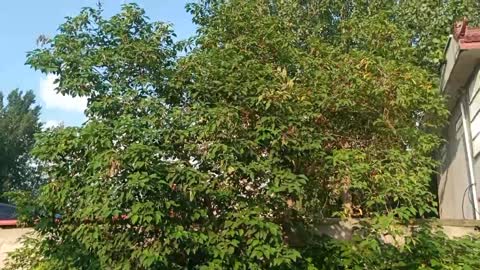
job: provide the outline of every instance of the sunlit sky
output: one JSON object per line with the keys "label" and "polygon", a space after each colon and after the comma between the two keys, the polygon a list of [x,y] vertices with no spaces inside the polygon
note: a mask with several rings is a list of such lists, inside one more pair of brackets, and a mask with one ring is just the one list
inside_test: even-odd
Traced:
{"label": "sunlit sky", "polygon": [[[39,35],[54,36],[60,24],[64,21],[66,16],[75,16],[84,6],[96,6],[98,0],[22,0],[8,1],[1,1],[0,10],[0,90],[5,94],[16,88],[23,90],[33,90],[37,96],[37,103],[42,106],[41,120],[50,126],[62,122],[66,125],[80,125],[85,119],[83,112],[85,101],[59,95],[54,92],[53,77],[41,73],[32,69],[24,64],[27,52],[36,48],[36,41]],[[179,39],[184,39],[194,34],[196,28],[191,21],[191,15],[185,11],[185,5],[190,0],[140,0],[136,1],[114,0],[104,0],[100,1],[105,9],[105,16],[110,16],[118,12],[123,4],[129,2],[135,2],[145,9],[148,17],[153,21],[161,21],[172,23]]]}

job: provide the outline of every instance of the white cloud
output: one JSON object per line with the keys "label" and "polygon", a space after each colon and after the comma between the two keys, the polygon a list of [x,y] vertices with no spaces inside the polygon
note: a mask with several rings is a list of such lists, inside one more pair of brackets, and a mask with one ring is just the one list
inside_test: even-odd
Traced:
{"label": "white cloud", "polygon": [[44,125],[44,127],[45,129],[59,126],[63,123],[62,122],[55,120],[47,120]]}
{"label": "white cloud", "polygon": [[40,97],[44,103],[47,109],[58,109],[66,111],[81,112],[85,110],[87,103],[87,98],[83,97],[74,97],[57,93],[55,89],[58,85],[54,83],[58,76],[52,74],[48,74],[45,78],[40,78]]}

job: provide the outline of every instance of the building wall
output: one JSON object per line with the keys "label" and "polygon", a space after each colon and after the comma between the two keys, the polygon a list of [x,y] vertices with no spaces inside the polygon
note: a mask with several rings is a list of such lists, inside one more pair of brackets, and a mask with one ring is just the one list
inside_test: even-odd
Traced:
{"label": "building wall", "polygon": [[467,159],[465,148],[464,131],[461,114],[460,103],[457,103],[452,111],[446,133],[447,144],[446,144],[442,154],[442,166],[440,171],[438,196],[439,198],[439,213],[442,219],[474,219],[473,207],[470,202],[468,192],[465,192],[469,186]]}
{"label": "building wall", "polygon": [[[470,127],[471,132],[472,144],[474,160],[475,179],[475,183],[480,183],[480,90],[480,73],[478,68],[472,75],[470,79],[468,90],[469,111]],[[475,184],[475,188],[477,193],[477,197],[480,198],[480,188],[479,184]]]}
{"label": "building wall", "polygon": [[[476,220],[443,219],[434,221],[430,220],[417,220],[413,224],[408,226],[398,225],[397,229],[398,233],[403,231],[403,236],[401,233],[395,236],[386,234],[381,237],[381,240],[388,244],[404,244],[405,239],[404,236],[410,235],[414,230],[418,229],[419,225],[428,222],[432,225],[438,225],[438,229],[443,231],[445,235],[452,239],[468,236],[480,236],[480,232],[476,228],[480,227],[480,221]],[[343,220],[333,218],[324,220],[322,224],[317,224],[316,228],[314,232],[315,234],[328,236],[338,240],[351,240],[355,233],[361,226],[361,220],[357,219]],[[302,246],[303,244],[299,238],[294,233],[288,235],[289,243],[293,246]]]}

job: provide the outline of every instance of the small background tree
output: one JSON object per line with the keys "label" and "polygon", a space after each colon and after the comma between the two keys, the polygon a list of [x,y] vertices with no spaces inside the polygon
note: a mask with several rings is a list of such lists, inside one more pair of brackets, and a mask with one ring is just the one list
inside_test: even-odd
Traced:
{"label": "small background tree", "polygon": [[39,189],[41,178],[38,168],[39,164],[35,163],[30,153],[35,141],[33,136],[41,130],[41,123],[39,119],[40,113],[40,107],[35,104],[35,95],[31,90],[24,93],[17,89],[10,92],[5,100],[0,92],[0,192],[3,200],[7,199],[3,196],[5,192],[13,191],[26,190],[30,191]]}

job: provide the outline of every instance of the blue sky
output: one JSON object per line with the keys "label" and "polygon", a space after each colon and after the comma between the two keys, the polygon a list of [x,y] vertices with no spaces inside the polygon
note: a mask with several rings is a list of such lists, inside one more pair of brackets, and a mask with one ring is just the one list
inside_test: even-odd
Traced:
{"label": "blue sky", "polygon": [[[50,37],[54,36],[59,25],[64,21],[64,16],[74,16],[80,11],[81,7],[90,6],[95,6],[98,0],[43,0],[39,1],[25,0],[17,0],[13,1],[2,1],[0,12],[0,91],[7,93],[13,89],[18,88],[22,90],[33,90],[37,95],[37,101],[42,107],[41,120],[49,125],[62,122],[66,125],[80,125],[85,119],[82,111],[84,101],[67,97],[61,97],[53,92],[53,77],[44,75],[25,65],[26,52],[36,48],[36,40],[41,33]],[[105,15],[110,16],[118,12],[122,4],[128,2],[136,2],[144,9],[151,20],[168,22],[174,24],[174,29],[179,39],[184,39],[194,34],[195,28],[191,21],[191,15],[185,11],[185,4],[190,0],[139,0],[135,1],[117,0],[101,0],[105,11]]]}

